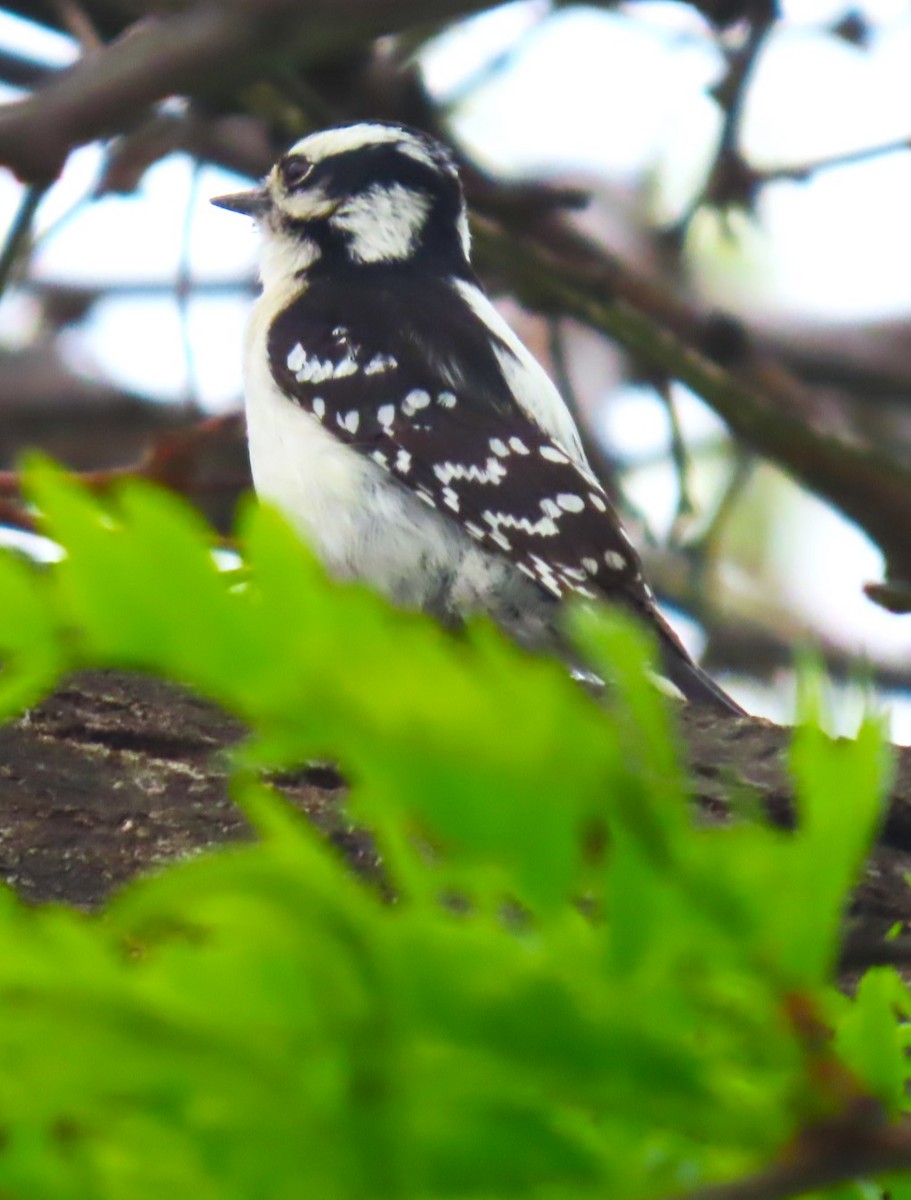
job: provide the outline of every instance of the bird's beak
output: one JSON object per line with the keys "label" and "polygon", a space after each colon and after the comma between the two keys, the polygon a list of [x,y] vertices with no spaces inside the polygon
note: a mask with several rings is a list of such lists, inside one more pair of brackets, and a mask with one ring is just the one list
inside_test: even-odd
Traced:
{"label": "bird's beak", "polygon": [[211,198],[210,202],[214,205],[230,211],[256,218],[264,215],[269,208],[271,203],[269,195],[265,188],[251,190],[224,195]]}

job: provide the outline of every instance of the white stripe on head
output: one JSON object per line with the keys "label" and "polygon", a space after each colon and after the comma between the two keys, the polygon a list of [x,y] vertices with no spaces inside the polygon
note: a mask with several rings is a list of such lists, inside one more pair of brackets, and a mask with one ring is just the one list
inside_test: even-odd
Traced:
{"label": "white stripe on head", "polygon": [[303,155],[312,162],[318,162],[336,155],[380,144],[397,144],[404,154],[433,168],[438,168],[439,164],[421,139],[409,131],[399,127],[366,122],[335,129],[331,129],[311,134],[297,142],[289,153]]}
{"label": "white stripe on head", "polygon": [[366,263],[406,259],[413,251],[429,212],[430,202],[425,194],[399,184],[384,185],[376,184],[355,195],[341,205],[330,219],[330,225],[349,234],[351,253],[356,260]]}

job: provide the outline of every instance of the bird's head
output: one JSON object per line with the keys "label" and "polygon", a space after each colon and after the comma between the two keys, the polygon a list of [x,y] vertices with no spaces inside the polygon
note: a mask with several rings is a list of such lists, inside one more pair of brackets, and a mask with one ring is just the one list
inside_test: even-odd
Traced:
{"label": "bird's head", "polygon": [[415,130],[395,124],[375,122],[348,125],[311,134],[294,145],[275,165],[260,189],[212,198],[215,205],[256,218],[263,234],[262,271],[264,286],[312,271],[407,263],[447,274],[464,274],[468,267],[469,240],[467,218],[458,172],[451,154],[442,144]]}

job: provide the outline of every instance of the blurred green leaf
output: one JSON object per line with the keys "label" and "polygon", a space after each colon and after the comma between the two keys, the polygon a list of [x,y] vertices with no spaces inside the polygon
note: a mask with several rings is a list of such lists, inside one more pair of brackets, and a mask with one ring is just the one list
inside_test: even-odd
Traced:
{"label": "blurred green leaf", "polygon": [[[907,991],[892,971],[870,972],[851,999],[834,989],[831,973],[850,890],[875,829],[889,770],[881,730],[867,721],[854,741],[833,743],[809,719],[794,740],[799,827],[792,833],[745,821],[709,827],[691,810],[671,705],[651,683],[649,638],[619,614],[583,610],[573,618],[582,651],[609,683],[603,704],[585,693],[558,663],[530,658],[481,622],[457,638],[422,617],[396,612],[364,588],[333,582],[275,513],[252,507],[242,517],[243,581],[218,570],[207,529],[177,500],[140,483],[125,484],[102,503],[38,460],[28,470],[30,494],[66,557],[52,569],[33,569],[0,554],[0,706],[7,713],[32,702],[65,671],[82,666],[134,667],[184,682],[245,720],[251,737],[235,754],[232,793],[254,824],[259,840],[179,863],[132,885],[95,917],[52,908],[27,909],[0,891],[0,1195],[41,1200],[288,1200],[441,1199],[594,1200],[610,1194],[641,1200],[761,1169],[839,1097],[820,1066],[898,1112],[906,1106]],[[385,889],[358,879],[260,777],[263,769],[295,765],[312,756],[336,758],[351,779],[351,809],[374,833],[384,856]]]}

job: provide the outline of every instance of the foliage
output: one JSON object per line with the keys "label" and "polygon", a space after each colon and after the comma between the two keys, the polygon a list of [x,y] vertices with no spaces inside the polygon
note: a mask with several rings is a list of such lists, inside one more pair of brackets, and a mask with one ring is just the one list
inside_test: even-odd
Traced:
{"label": "foliage", "polygon": [[[357,1198],[652,1197],[761,1168],[811,1125],[845,1118],[871,1094],[894,1116],[905,1093],[904,1026],[910,1000],[896,974],[875,970],[850,999],[830,984],[846,898],[872,836],[889,770],[879,729],[868,720],[854,742],[829,743],[810,722],[795,735],[794,770],[800,797],[800,828],[790,835],[759,823],[706,828],[689,813],[668,706],[646,680],[647,649],[638,630],[605,614],[579,613],[579,638],[613,681],[613,704],[600,708],[554,663],[530,660],[482,625],[458,641],[424,620],[395,613],[362,588],[332,584],[273,512],[251,508],[240,525],[247,567],[241,581],[217,567],[206,528],[175,498],[133,481],[103,507],[48,465],[31,468],[30,496],[67,557],[51,569],[0,558],[0,706],[9,717],[77,665],[118,665],[156,672],[194,687],[248,721],[252,736],[236,755],[235,794],[262,834],[258,844],[216,851],[130,886],[97,917],[51,908],[26,910],[7,892],[0,899],[0,1194],[44,1200]],[[353,877],[328,846],[260,782],[259,769],[335,756],[353,781],[351,807],[379,840],[395,897]]]}

